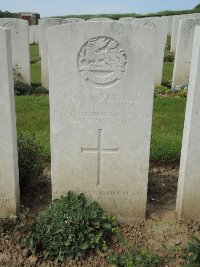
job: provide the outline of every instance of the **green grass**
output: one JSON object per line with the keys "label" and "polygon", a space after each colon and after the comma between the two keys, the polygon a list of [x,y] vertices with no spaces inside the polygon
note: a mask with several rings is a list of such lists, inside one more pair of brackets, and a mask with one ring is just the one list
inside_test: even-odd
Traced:
{"label": "green grass", "polygon": [[41,85],[41,65],[39,64],[31,64],[31,83],[34,85]]}
{"label": "green grass", "polygon": [[173,68],[174,64],[173,62],[164,62],[163,69],[162,83],[169,82],[167,81],[172,81],[173,72]]}
{"label": "green grass", "polygon": [[35,63],[35,62],[40,60],[39,51],[39,45],[37,44],[35,45],[30,45],[30,58],[31,62]]}
{"label": "green grass", "polygon": [[31,67],[31,83],[34,85],[41,85],[41,68],[39,52],[39,45],[30,45],[30,51]]}
{"label": "green grass", "polygon": [[178,161],[180,158],[182,139],[183,128],[185,111],[186,99],[184,98],[154,98],[153,120],[152,129],[151,152],[151,161],[162,161],[166,162],[171,161]]}
{"label": "green grass", "polygon": [[[186,100],[183,98],[158,98],[154,100],[153,123],[152,131],[151,152],[151,161],[161,161],[165,162],[172,161],[178,161],[180,157],[184,116],[185,104]],[[51,158],[50,157],[50,144],[49,115],[49,101],[48,97],[20,96],[16,98],[17,122],[17,128],[19,132],[24,132],[33,133],[37,135],[39,141],[44,147],[44,154],[47,159]]]}
{"label": "green grass", "polygon": [[31,133],[36,135],[40,144],[44,145],[44,154],[47,159],[50,158],[50,138],[49,115],[49,98],[47,97],[43,97],[23,96],[20,96],[16,97],[16,104],[17,124],[17,128],[18,132],[24,132]]}

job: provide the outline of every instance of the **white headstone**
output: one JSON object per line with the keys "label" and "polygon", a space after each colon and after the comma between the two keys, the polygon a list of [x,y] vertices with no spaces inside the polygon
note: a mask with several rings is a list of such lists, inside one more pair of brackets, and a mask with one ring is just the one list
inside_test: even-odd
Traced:
{"label": "white headstone", "polygon": [[26,83],[30,83],[31,81],[30,66],[30,58],[29,39],[28,26],[28,22],[25,20],[13,18],[0,18],[0,26],[8,28],[12,29],[11,30],[12,54],[13,66],[13,68],[17,66],[19,71],[20,71],[22,78]]}
{"label": "white headstone", "polygon": [[157,32],[157,40],[156,44],[157,50],[155,72],[155,78],[154,80],[155,86],[159,86],[161,84],[162,78],[163,65],[164,55],[165,48],[167,40],[168,23],[167,19],[165,19],[158,17],[148,17],[146,18],[138,18],[131,20],[133,21],[128,21],[124,20],[123,22],[131,23],[134,25],[138,25],[148,27],[155,28]]}
{"label": "white headstone", "polygon": [[118,21],[123,22],[131,22],[136,18],[132,17],[123,17],[118,19],[120,20]]}
{"label": "white headstone", "polygon": [[132,25],[113,21],[114,22],[86,22],[82,24],[75,24],[53,27],[48,30],[50,87],[51,133],[52,171],[52,191],[54,199],[66,194],[70,190],[77,192],[84,192],[88,198],[99,201],[102,206],[117,216],[126,220],[131,219],[140,219],[145,217],[147,196],[148,172],[152,114],[154,83],[154,70],[155,60],[156,34],[154,30]]}
{"label": "white headstone", "polygon": [[199,19],[200,17],[200,13],[197,13],[193,14],[187,14],[174,16],[173,21],[172,29],[171,46],[171,52],[176,52],[177,41],[178,39],[179,24],[181,20],[188,19]]}
{"label": "white headstone", "polygon": [[41,73],[42,85],[47,88],[49,87],[49,82],[48,65],[48,51],[47,32],[47,28],[50,27],[61,24],[61,19],[55,18],[45,18],[39,20],[39,44],[40,48],[41,64]]}
{"label": "white headstone", "polygon": [[165,18],[168,20],[168,36],[171,36],[172,34],[172,30],[173,20],[174,16],[163,16],[162,18],[166,19]]}
{"label": "white headstone", "polygon": [[200,219],[200,154],[200,90],[199,91],[200,85],[200,27],[197,27],[195,31],[195,36],[194,40],[191,67],[189,86],[186,110],[184,129],[182,145],[180,168],[179,177],[177,199],[177,204],[176,208],[179,218],[183,217],[191,219]]}
{"label": "white headstone", "polygon": [[85,20],[86,19],[78,18],[67,18],[62,20],[62,24],[64,24],[76,22],[84,22]]}
{"label": "white headstone", "polygon": [[0,27],[0,92],[0,160],[0,218],[4,218],[16,214],[19,210],[19,186],[18,169],[17,150],[16,129],[15,108],[14,91],[14,87],[12,73],[12,63],[11,34],[10,30],[2,27]]}
{"label": "white headstone", "polygon": [[29,26],[29,44],[34,44],[32,43],[38,44],[39,42],[39,31],[38,33],[39,29],[39,26],[37,25],[31,25],[33,26]]}
{"label": "white headstone", "polygon": [[113,19],[104,17],[94,17],[96,18],[92,18],[86,21],[95,21],[93,22],[98,21],[113,21]]}
{"label": "white headstone", "polygon": [[200,25],[200,19],[186,19],[188,20],[184,20],[180,21],[180,25],[179,29],[177,47],[175,58],[174,68],[173,73],[172,87],[173,87],[182,83],[188,83],[189,79],[191,62],[193,45],[195,27],[199,25]]}

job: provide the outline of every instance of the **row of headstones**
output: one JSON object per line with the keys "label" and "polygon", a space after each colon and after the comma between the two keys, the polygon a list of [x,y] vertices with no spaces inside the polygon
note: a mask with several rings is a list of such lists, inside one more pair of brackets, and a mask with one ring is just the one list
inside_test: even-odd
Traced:
{"label": "row of headstones", "polygon": [[[154,29],[131,24],[127,27],[125,23],[114,22],[110,23],[98,22],[94,23],[75,23],[53,27],[48,29],[48,56],[49,60],[51,137],[52,173],[52,189],[53,199],[57,198],[71,190],[78,192],[84,192],[88,198],[99,201],[102,206],[123,220],[145,218],[146,209],[149,159],[154,85],[154,74],[156,62],[156,45],[158,32]],[[19,208],[19,182],[18,177],[15,110],[12,73],[11,42],[10,29],[0,28],[0,129],[0,217],[5,217],[17,212]],[[200,218],[200,172],[198,163],[200,158],[200,137],[199,133],[200,123],[199,108],[200,94],[199,90],[200,82],[200,27],[197,27],[194,41],[189,93],[186,114],[177,199],[177,209],[178,215],[190,218]]]}
{"label": "row of headstones", "polygon": [[194,36],[195,27],[200,25],[200,14],[192,14],[194,15],[189,14],[191,15],[186,15],[178,16],[174,17],[173,28],[173,33],[171,41],[171,51],[175,53],[175,60],[174,64],[172,84],[172,88],[178,85],[183,84],[187,84],[189,81],[190,69],[191,65],[192,51],[193,46]]}
{"label": "row of headstones", "polygon": [[[190,14],[186,15],[163,17],[144,18],[140,19],[126,18],[121,18],[120,21],[127,22],[139,25],[155,27],[160,34],[158,35],[157,48],[157,59],[155,77],[155,85],[161,85],[164,51],[167,36],[172,30],[171,46],[171,50],[175,52],[176,51],[175,63],[174,68],[172,86],[173,87],[182,83],[188,82],[190,68],[192,48],[194,33],[194,29],[196,25],[199,25],[200,14]],[[28,43],[28,38],[30,43],[40,43],[41,62],[42,82],[43,86],[48,88],[49,84],[48,69],[48,57],[47,53],[48,49],[47,38],[47,28],[56,25],[84,21],[83,19],[71,18],[62,20],[60,19],[41,19],[38,25],[29,27],[26,21],[18,19],[7,18],[3,19],[0,19],[0,25],[7,27],[12,29],[12,41],[13,65],[21,74],[22,78],[25,82],[30,83],[30,55]],[[105,18],[95,18],[88,21],[111,21],[111,19]],[[192,18],[189,21],[188,18]]]}
{"label": "row of headstones", "polygon": [[[12,33],[12,43],[13,63],[13,67],[20,73],[22,78],[25,82],[30,84],[31,80],[30,69],[30,58],[29,43],[39,43],[40,45],[41,64],[42,84],[44,87],[48,88],[49,79],[48,74],[48,57],[47,50],[48,52],[47,35],[47,28],[52,26],[74,22],[84,21],[85,20],[76,18],[60,19],[42,19],[39,21],[39,25],[31,26],[28,27],[28,22],[20,19],[6,18],[0,18],[0,26],[6,27],[11,29]],[[149,19],[135,19],[134,21],[139,25],[152,25],[153,27],[157,27],[160,34],[158,40],[158,46],[157,59],[155,81],[155,85],[159,85],[161,82],[164,51],[167,36],[169,21],[169,19],[153,18],[154,19],[147,18]],[[88,21],[95,21],[99,20],[106,21],[111,21],[111,19],[105,18],[95,18]],[[123,18],[120,20],[125,22],[130,20],[130,18]]]}
{"label": "row of headstones", "polygon": [[[119,22],[130,23],[134,25],[137,25],[156,28],[158,32],[156,45],[157,49],[156,66],[155,77],[154,81],[156,86],[161,84],[163,66],[164,52],[167,39],[168,30],[170,19],[165,17],[143,18],[139,19],[133,18],[127,17],[129,18],[123,18],[119,19]],[[82,19],[66,19],[62,20],[57,18],[53,19],[49,19],[41,19],[39,22],[39,39],[41,59],[41,69],[42,85],[47,88],[49,88],[48,61],[48,53],[47,30],[48,28],[54,26],[67,23],[76,22],[80,24],[89,22],[95,22],[99,21],[110,22],[117,22],[113,20],[108,18],[95,18],[87,20],[86,22]]]}

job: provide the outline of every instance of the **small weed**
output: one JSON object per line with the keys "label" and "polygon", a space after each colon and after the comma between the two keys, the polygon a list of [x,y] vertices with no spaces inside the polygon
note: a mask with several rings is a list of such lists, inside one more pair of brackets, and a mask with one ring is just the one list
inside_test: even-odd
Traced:
{"label": "small weed", "polygon": [[38,142],[35,136],[33,135],[22,133],[18,135],[18,153],[19,171],[20,187],[21,191],[25,191],[33,186],[43,178],[44,178],[44,173],[43,175],[45,161],[44,158],[42,151],[43,150],[42,146],[38,144]]}
{"label": "small weed", "polygon": [[184,266],[187,267],[199,267],[200,265],[200,240],[196,237],[192,237],[191,241],[188,246],[188,258],[187,262],[189,262]]}
{"label": "small weed", "polygon": [[111,254],[111,255],[107,257],[109,264],[113,264],[119,267],[159,267],[164,266],[165,262],[163,258],[158,255],[153,253],[150,251],[143,248],[139,248],[135,247],[135,250],[131,253],[126,253],[121,255],[117,254]]}

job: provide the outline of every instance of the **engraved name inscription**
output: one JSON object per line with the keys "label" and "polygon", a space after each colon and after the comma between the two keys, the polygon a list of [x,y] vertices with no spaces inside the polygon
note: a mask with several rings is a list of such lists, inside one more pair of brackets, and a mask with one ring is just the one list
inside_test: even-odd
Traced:
{"label": "engraved name inscription", "polygon": [[10,117],[9,114],[10,113],[4,112],[0,112],[0,119],[6,119]]}
{"label": "engraved name inscription", "polygon": [[77,95],[69,94],[65,94],[61,97],[64,102],[63,107],[61,111],[54,110],[54,115],[56,118],[67,119],[69,123],[77,124],[84,123],[88,124],[109,122],[115,124],[127,124],[129,121],[137,119],[146,119],[150,117],[150,114],[143,112],[138,111],[142,105],[141,100],[142,98],[140,94],[131,95],[125,94],[87,94]]}
{"label": "engraved name inscription", "polygon": [[6,193],[0,193],[0,204],[8,204],[10,201],[10,199],[8,198]]}
{"label": "engraved name inscription", "polygon": [[82,78],[92,86],[101,88],[109,87],[117,83],[123,77],[126,70],[127,64],[127,56],[124,50],[118,42],[110,37],[101,36],[99,37],[93,38],[83,45],[78,55],[78,68]]}

